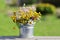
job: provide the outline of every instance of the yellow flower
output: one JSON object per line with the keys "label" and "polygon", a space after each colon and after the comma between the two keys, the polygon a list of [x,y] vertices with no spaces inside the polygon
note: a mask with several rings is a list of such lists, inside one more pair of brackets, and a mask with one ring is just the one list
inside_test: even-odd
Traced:
{"label": "yellow flower", "polygon": [[12,19],[15,23],[16,21],[16,16],[11,16]]}
{"label": "yellow flower", "polygon": [[26,15],[22,15],[22,18],[25,18]]}

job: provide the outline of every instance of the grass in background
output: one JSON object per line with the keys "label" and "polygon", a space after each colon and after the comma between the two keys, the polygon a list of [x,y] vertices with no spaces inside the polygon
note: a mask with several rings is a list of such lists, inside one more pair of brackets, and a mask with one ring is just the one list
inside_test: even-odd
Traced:
{"label": "grass in background", "polygon": [[60,19],[57,19],[56,16],[52,15],[48,15],[44,18],[47,18],[45,20],[41,20],[41,22],[36,23],[34,30],[34,35],[37,36],[60,36]]}
{"label": "grass in background", "polygon": [[[48,15],[46,16],[45,20],[43,20],[41,19],[41,22],[40,21],[36,23],[34,28],[34,34],[35,36],[60,36],[60,19],[57,19],[54,15]],[[18,30],[18,27],[17,30],[15,31],[12,29],[13,27],[10,27],[10,26],[17,26],[12,24],[13,22],[11,22],[11,24],[8,25],[8,24],[5,24],[7,22],[8,23],[9,21],[13,21],[9,18],[8,17],[6,18],[5,16],[3,19],[5,19],[0,21],[0,23],[4,22],[4,25],[0,25],[1,27],[0,27],[0,36],[2,36],[3,35],[4,36],[5,35],[5,36],[8,35],[9,36],[10,35],[11,36],[13,33],[15,36],[16,34],[20,33],[17,31]],[[12,10],[15,11],[16,9],[18,9],[17,7],[10,7],[10,6],[8,6],[5,4],[5,0],[0,0],[0,12],[1,14],[0,15],[1,20],[3,16],[2,15],[6,15],[5,13],[9,10]],[[6,25],[5,27],[4,25]],[[6,32],[5,30],[7,30]],[[2,32],[3,30],[4,32]],[[4,20],[5,20],[5,23]],[[8,21],[8,20],[10,20]],[[7,10],[7,11],[6,10]],[[6,19],[6,20],[5,20]],[[7,21],[6,21],[7,20]],[[3,28],[3,29],[2,28]],[[10,29],[11,29],[11,30]]]}
{"label": "grass in background", "polygon": [[5,0],[0,0],[0,36],[18,36],[19,34],[19,29],[15,23],[13,22],[11,18],[10,18],[6,15],[7,13],[6,12],[8,8],[7,7],[5,4]]}

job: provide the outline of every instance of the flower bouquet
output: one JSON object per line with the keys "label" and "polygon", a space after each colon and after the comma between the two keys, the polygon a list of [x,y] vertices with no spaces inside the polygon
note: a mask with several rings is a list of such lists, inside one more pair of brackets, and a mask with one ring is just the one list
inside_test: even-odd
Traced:
{"label": "flower bouquet", "polygon": [[14,22],[18,22],[20,24],[21,36],[25,38],[27,37],[28,38],[33,37],[33,31],[34,25],[38,19],[39,20],[41,17],[40,11],[38,14],[35,10],[34,12],[30,7],[30,10],[29,8],[27,12],[26,10],[28,9],[20,10],[19,8],[19,11],[13,13],[15,14],[12,16],[11,16]]}

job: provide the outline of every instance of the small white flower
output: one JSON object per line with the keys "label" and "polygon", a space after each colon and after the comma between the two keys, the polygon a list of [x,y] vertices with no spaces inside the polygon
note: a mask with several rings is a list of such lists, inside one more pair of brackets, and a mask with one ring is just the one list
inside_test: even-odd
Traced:
{"label": "small white flower", "polygon": [[37,20],[40,20],[38,17]]}
{"label": "small white flower", "polygon": [[29,19],[28,24],[34,24],[34,23],[31,19],[30,21]]}

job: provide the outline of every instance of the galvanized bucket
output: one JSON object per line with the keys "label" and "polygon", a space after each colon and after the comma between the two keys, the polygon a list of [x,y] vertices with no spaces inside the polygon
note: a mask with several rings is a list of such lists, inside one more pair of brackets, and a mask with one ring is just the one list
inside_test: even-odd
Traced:
{"label": "galvanized bucket", "polygon": [[21,28],[20,29],[21,37],[24,38],[32,38],[33,36],[34,25],[20,25]]}

